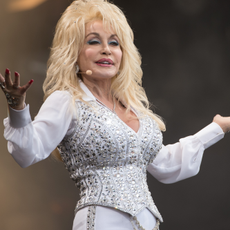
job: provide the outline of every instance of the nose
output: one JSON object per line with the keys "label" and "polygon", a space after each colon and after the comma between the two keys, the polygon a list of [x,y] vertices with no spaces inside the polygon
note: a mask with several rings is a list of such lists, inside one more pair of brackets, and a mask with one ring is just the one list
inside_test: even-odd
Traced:
{"label": "nose", "polygon": [[105,44],[102,48],[101,53],[105,55],[111,55],[111,51],[108,45],[109,44]]}

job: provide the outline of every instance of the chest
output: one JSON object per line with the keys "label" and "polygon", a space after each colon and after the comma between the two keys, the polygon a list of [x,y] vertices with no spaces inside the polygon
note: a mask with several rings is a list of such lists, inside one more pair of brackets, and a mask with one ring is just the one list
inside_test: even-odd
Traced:
{"label": "chest", "polygon": [[103,101],[103,102],[98,99],[96,99],[96,103],[97,103],[102,106],[111,111],[111,112],[116,114],[118,118],[137,133],[139,129],[140,125],[139,120],[136,113],[132,110],[127,111],[125,106],[119,101],[115,98],[114,97],[113,102]]}
{"label": "chest", "polygon": [[115,110],[117,117],[118,115],[118,118],[122,121],[133,130],[134,130],[134,132],[138,133],[138,131],[140,127],[140,123],[139,119],[138,119],[136,114],[132,111],[129,111],[127,114],[124,107],[120,107],[119,109],[119,107]]}
{"label": "chest", "polygon": [[106,107],[95,104],[89,106],[81,102],[78,102],[78,116],[75,130],[72,135],[64,139],[61,144],[61,154],[65,163],[71,168],[84,168],[90,166],[102,168],[113,165],[115,167],[121,167],[125,165],[130,165],[135,166],[141,165],[143,166],[148,164],[150,160],[154,158],[160,149],[162,142],[162,135],[155,121],[153,121],[150,117],[146,117],[139,119],[139,130],[136,132],[123,121],[117,115],[106,108]]}

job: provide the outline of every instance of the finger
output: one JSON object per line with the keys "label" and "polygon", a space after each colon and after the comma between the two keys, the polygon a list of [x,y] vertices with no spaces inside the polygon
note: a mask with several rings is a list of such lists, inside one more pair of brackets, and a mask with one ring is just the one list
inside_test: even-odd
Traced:
{"label": "finger", "polygon": [[3,91],[5,88],[5,79],[0,73],[0,87]]}
{"label": "finger", "polygon": [[20,74],[17,72],[15,72],[15,78],[13,84],[14,88],[18,88],[20,84]]}
{"label": "finger", "polygon": [[7,87],[10,86],[12,86],[12,81],[10,75],[10,71],[11,70],[7,69],[5,71],[5,82]]}
{"label": "finger", "polygon": [[22,93],[25,93],[30,87],[34,81],[33,79],[29,81],[26,85],[22,86]]}
{"label": "finger", "polygon": [[0,74],[0,82],[3,83],[5,82],[5,78]]}

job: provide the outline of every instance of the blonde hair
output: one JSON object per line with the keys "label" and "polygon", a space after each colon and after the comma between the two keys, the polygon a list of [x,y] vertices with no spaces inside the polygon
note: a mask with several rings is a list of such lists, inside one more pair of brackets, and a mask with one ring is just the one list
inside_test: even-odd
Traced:
{"label": "blonde hair", "polygon": [[149,102],[142,86],[142,77],[143,73],[141,67],[141,57],[133,42],[134,38],[133,32],[128,23],[122,11],[116,6],[106,0],[76,0],[67,8],[60,19],[57,24],[50,55],[48,62],[47,76],[44,82],[43,88],[44,92],[44,100],[52,93],[57,90],[65,91],[66,90],[70,92],[74,100],[78,99],[82,100],[83,92],[79,84],[79,76],[76,75],[76,63],[85,39],[85,25],[90,22],[96,20],[102,20],[106,28],[112,27],[119,39],[122,51],[122,59],[119,74],[115,76],[112,80],[111,90],[117,99],[123,101],[127,107],[127,111],[129,111],[131,107],[138,111],[142,114],[151,116],[158,124],[159,128],[163,131],[166,129],[164,123],[160,117],[152,112],[149,108]]}

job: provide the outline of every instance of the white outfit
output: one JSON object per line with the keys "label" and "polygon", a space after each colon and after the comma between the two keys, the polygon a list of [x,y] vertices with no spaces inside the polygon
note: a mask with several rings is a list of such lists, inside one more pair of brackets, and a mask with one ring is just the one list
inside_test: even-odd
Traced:
{"label": "white outfit", "polygon": [[[9,117],[4,120],[5,130],[4,135],[8,143],[8,149],[13,157],[21,167],[27,167],[48,157],[51,153],[63,139],[67,135],[73,133],[76,123],[77,118],[71,108],[72,102],[71,96],[66,92],[60,91],[56,91],[45,101],[34,121],[30,119],[29,106],[20,111],[10,109]],[[171,145],[163,146],[152,163],[148,165],[147,170],[157,179],[163,183],[173,183],[187,178],[196,175],[199,171],[200,166],[204,150],[224,137],[222,129],[215,123],[212,123],[194,135],[183,138],[177,143]],[[108,207],[96,206],[95,227],[90,229],[110,230],[133,230],[129,214]],[[156,219],[149,210],[146,208],[139,212],[136,216],[141,225],[147,230],[152,230],[156,223]],[[73,230],[87,230],[87,217],[88,207],[84,207],[77,212],[73,226]],[[81,81],[81,87],[85,93],[84,100],[90,102],[96,99]]]}

